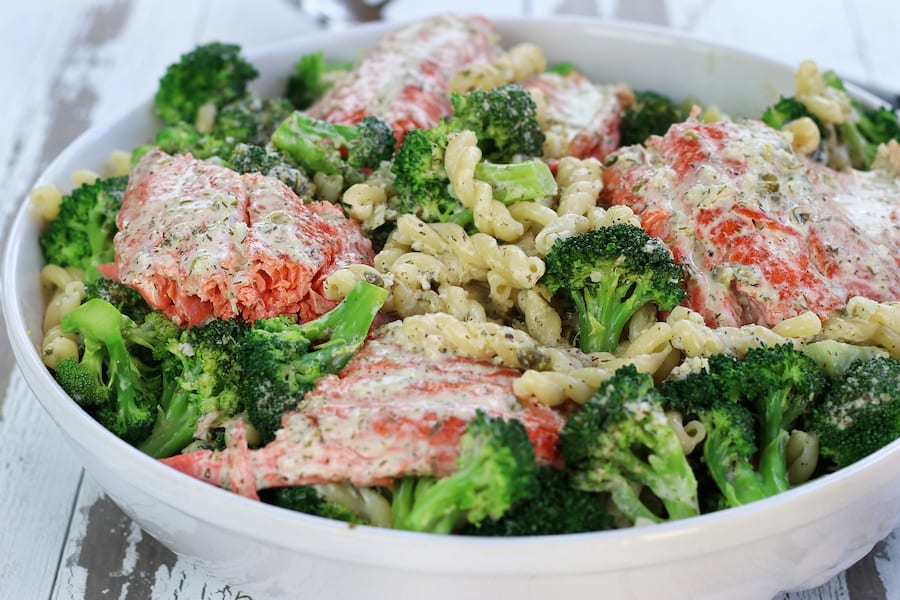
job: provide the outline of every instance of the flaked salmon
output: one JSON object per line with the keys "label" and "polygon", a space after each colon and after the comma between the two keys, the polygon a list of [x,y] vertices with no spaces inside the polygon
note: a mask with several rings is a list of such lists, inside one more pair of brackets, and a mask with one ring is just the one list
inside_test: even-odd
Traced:
{"label": "flaked salmon", "polygon": [[189,155],[172,156],[155,149],[143,156],[131,173],[118,218],[119,230],[115,237],[115,266],[107,266],[103,272],[138,290],[152,307],[162,311],[184,327],[202,324],[212,318],[240,317],[248,321],[284,314],[298,314],[303,321],[333,309],[335,302],[323,298],[322,281],[335,269],[351,263],[371,264],[374,257],[371,244],[354,220],[346,218],[338,207],[326,202],[305,202],[279,180],[252,172],[242,175],[209,161],[196,160]]}
{"label": "flaked salmon", "polygon": [[[897,221],[900,186],[886,183],[873,192],[871,185],[863,186],[868,175],[852,172],[838,173],[796,155],[782,134],[757,121],[703,123],[690,120],[672,126],[666,135],[649,138],[645,147],[633,146],[616,151],[605,170],[602,203],[630,205],[640,217],[645,230],[664,241],[687,270],[688,305],[702,314],[709,325],[730,326],[757,323],[768,326],[810,310],[824,319],[857,294],[881,301],[900,298],[900,271],[896,251],[900,237]],[[877,195],[881,214],[893,215],[893,226],[874,229],[859,222],[867,213],[853,198],[862,194]]]}
{"label": "flaked salmon", "polygon": [[537,459],[548,464],[558,462],[557,440],[564,417],[542,404],[524,404],[513,394],[513,381],[520,375],[517,370],[453,354],[432,355],[412,346],[400,332],[399,321],[382,327],[339,374],[323,376],[296,411],[286,414],[274,441],[260,449],[250,451],[242,440],[223,451],[200,451],[163,459],[166,464],[195,477],[252,497],[259,489],[349,481],[358,485],[388,485],[399,476],[445,476],[454,472],[459,440],[476,411],[522,422],[535,448]]}
{"label": "flaked salmon", "polygon": [[449,82],[455,73],[474,63],[490,61],[501,53],[493,24],[480,15],[441,15],[403,26],[378,40],[353,67],[348,76],[344,77],[307,111],[310,116],[335,123],[355,124],[367,116],[376,116],[390,125],[399,144],[410,129],[432,127],[452,111],[448,92]]}
{"label": "flaked salmon", "polygon": [[605,157],[619,147],[619,126],[623,113],[633,102],[632,92],[627,86],[614,84],[605,85],[595,84],[579,72],[572,72],[564,75],[556,72],[545,72],[525,80],[523,86],[537,96],[541,125],[546,135],[545,158],[560,158],[564,156],[574,156],[578,158],[592,157],[602,161]]}

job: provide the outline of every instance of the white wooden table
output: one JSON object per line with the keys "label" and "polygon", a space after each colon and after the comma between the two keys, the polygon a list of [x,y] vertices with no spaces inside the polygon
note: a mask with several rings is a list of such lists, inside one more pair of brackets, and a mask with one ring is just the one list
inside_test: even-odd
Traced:
{"label": "white wooden table", "polygon": [[[0,36],[0,227],[3,231],[41,169],[80,132],[151,95],[164,68],[197,43],[217,39],[252,46],[308,31],[312,25],[283,0],[25,0],[3,0]],[[4,334],[0,346],[0,599],[245,599],[250,598],[186,564],[139,529],[86,477],[49,418],[40,408],[15,366]],[[756,0],[752,2],[713,0],[523,0],[489,3],[472,0],[456,0],[448,6],[495,15],[542,14],[565,12],[662,24],[795,63],[809,57],[856,80],[886,87],[900,87],[900,3],[889,0]],[[900,529],[856,565],[818,589],[784,594],[781,600],[892,600],[900,598]],[[400,0],[388,7],[387,20],[423,15],[441,3]]]}

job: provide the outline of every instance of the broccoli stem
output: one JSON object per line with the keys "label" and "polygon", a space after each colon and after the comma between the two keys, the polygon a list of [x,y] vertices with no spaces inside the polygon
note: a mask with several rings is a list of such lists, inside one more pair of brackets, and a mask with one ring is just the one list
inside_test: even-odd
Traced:
{"label": "broccoli stem", "polygon": [[769,495],[788,490],[790,486],[787,469],[786,448],[789,435],[786,430],[781,429],[761,448],[759,460],[759,472],[764,485]]}
{"label": "broccoli stem", "polygon": [[366,283],[360,283],[355,286],[340,305],[322,316],[301,326],[301,332],[308,340],[316,340],[328,337],[328,341],[324,342],[302,358],[300,362],[315,361],[323,365],[327,372],[334,372],[342,368],[363,342],[376,315],[385,301],[388,292],[384,288]]}
{"label": "broccoli stem", "polygon": [[195,403],[188,395],[177,393],[170,398],[165,410],[160,411],[156,420],[151,435],[137,445],[138,449],[155,458],[163,458],[175,455],[193,441],[199,417],[194,407]]}
{"label": "broccoli stem", "polygon": [[134,364],[134,359],[128,350],[122,333],[123,329],[134,325],[132,320],[118,311],[112,304],[99,299],[91,299],[66,315],[64,331],[74,331],[88,332],[86,336],[103,344],[109,356],[108,373],[109,380],[115,382],[117,387],[115,391],[117,407],[116,411],[121,423],[130,423],[133,415],[144,413],[143,409],[139,408],[136,388],[132,385],[143,377]]}
{"label": "broccoli stem", "polygon": [[[727,506],[737,506],[765,498],[772,493],[767,488],[774,487],[765,484],[761,473],[756,471],[748,458],[743,455],[733,446],[732,439],[739,434],[729,430],[723,431],[718,425],[700,417],[707,427],[707,436],[703,446],[703,457],[709,471],[726,501]],[[741,426],[739,422],[729,426]]]}
{"label": "broccoli stem", "polygon": [[[311,173],[320,172],[327,174],[336,174],[340,172],[339,164],[341,159],[338,149],[347,140],[355,137],[354,128],[325,122],[306,117],[298,112],[294,112],[275,131],[272,138],[273,145],[296,163]],[[323,144],[321,140],[331,140],[331,144]]]}
{"label": "broccoli stem", "polygon": [[475,178],[490,184],[493,189],[493,198],[506,204],[512,204],[518,202],[536,200],[556,195],[558,188],[557,184],[549,167],[543,160],[536,159],[523,162],[503,164],[482,161],[477,164],[475,170]]}
{"label": "broccoli stem", "polygon": [[685,459],[679,440],[674,436],[668,436],[662,439],[649,430],[636,429],[636,442],[653,451],[651,455],[647,457],[646,462],[634,459],[633,451],[629,448],[621,457],[623,462],[631,462],[638,480],[646,482],[648,486],[660,499],[665,507],[669,520],[687,518],[697,515],[696,479],[692,469]]}
{"label": "broccoli stem", "polygon": [[618,276],[613,272],[604,274],[595,286],[587,286],[580,291],[573,291],[570,295],[576,305],[579,318],[579,346],[586,352],[609,352],[618,346],[624,328],[630,318],[646,301],[643,295],[629,287],[622,288]]}

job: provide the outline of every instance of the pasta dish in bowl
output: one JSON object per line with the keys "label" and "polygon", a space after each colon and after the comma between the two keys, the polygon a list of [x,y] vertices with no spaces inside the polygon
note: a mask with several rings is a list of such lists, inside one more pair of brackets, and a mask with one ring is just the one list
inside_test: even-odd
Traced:
{"label": "pasta dish in bowl", "polygon": [[[836,75],[807,62],[795,69],[668,34],[580,20],[492,21],[473,15],[446,15],[401,26],[377,25],[279,44],[246,57],[233,44],[206,44],[187,53],[162,76],[155,99],[77,142],[50,167],[16,221],[6,258],[4,304],[14,348],[33,388],[97,481],[135,521],[176,551],[244,588],[276,596],[307,584],[334,598],[364,589],[431,589],[436,596],[564,592],[574,594],[760,597],[816,584],[859,558],[897,524],[898,485],[892,478],[900,371],[899,128],[896,115],[849,93]],[[79,168],[94,169],[73,186],[62,183]]]}

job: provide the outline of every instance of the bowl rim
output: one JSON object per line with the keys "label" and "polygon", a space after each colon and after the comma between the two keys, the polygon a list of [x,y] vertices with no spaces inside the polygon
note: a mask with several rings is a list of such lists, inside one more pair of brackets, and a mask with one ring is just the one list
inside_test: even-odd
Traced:
{"label": "bowl rim", "polygon": [[[82,440],[91,440],[92,453],[116,455],[158,500],[195,519],[226,526],[233,531],[272,546],[364,564],[451,573],[466,572],[491,575],[538,574],[562,575],[640,566],[682,557],[716,553],[731,547],[757,542],[823,518],[866,496],[862,480],[893,475],[891,465],[900,464],[900,439],[852,465],[775,496],[746,505],[683,520],[645,527],[566,535],[495,538],[432,535],[366,526],[354,526],[255,502],[182,474],[147,456],[103,428],[62,391],[43,364],[33,343],[18,298],[17,266],[21,259],[21,242],[32,218],[26,194],[13,218],[3,253],[1,307],[14,357],[40,404],[67,436],[69,444],[83,445]],[[602,35],[649,35],[710,50],[732,53],[780,68],[788,67],[783,63],[743,50],[660,27],[573,16],[490,18],[500,30],[545,23],[568,27],[584,27]],[[385,32],[403,23],[392,22],[358,25],[342,31],[316,33],[269,43],[245,52],[250,60],[300,46],[310,49],[317,44],[335,44]],[[102,140],[114,126],[148,109],[146,100],[114,117],[92,126],[67,146],[38,176],[33,186],[56,180],[67,174],[60,171],[87,147]],[[686,548],[695,546],[703,550],[689,553]],[[547,561],[548,554],[565,560]]]}

